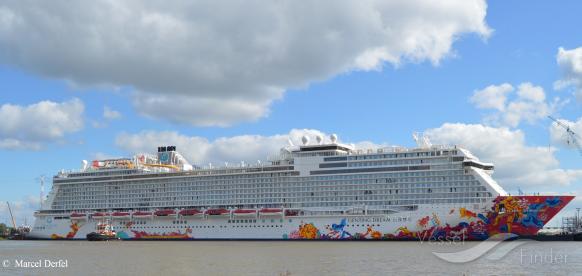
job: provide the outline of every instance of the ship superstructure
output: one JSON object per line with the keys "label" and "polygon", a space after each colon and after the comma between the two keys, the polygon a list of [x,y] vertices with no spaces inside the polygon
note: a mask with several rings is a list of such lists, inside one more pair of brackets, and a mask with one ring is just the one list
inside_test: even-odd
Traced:
{"label": "ship superstructure", "polygon": [[[390,147],[363,151],[337,141],[337,136],[332,135],[326,143],[322,137],[316,137],[316,143],[310,144],[308,137],[303,137],[303,145],[283,147],[278,157],[264,163],[204,168],[191,165],[173,146],[159,147],[156,155],[140,154],[128,159],[100,160],[85,162],[81,171],[59,172],[53,179],[53,187],[41,209],[35,215],[37,219],[30,238],[82,238],[95,227],[95,223],[104,218],[111,219],[119,236],[124,239],[405,239],[418,238],[420,234],[459,236],[466,239],[482,239],[496,233],[534,234],[573,198],[564,196],[525,196],[511,197],[491,178],[495,166],[481,161],[467,150],[456,146],[432,146],[425,137],[414,136],[419,146],[415,148]],[[535,215],[528,211],[532,204],[538,204]]]}

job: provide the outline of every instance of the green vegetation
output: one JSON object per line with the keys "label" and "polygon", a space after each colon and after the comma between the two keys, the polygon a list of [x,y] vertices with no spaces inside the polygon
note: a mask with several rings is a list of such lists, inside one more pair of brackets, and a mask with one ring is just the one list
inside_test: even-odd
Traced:
{"label": "green vegetation", "polygon": [[4,239],[8,237],[13,231],[13,228],[7,226],[3,223],[0,223],[0,239]]}

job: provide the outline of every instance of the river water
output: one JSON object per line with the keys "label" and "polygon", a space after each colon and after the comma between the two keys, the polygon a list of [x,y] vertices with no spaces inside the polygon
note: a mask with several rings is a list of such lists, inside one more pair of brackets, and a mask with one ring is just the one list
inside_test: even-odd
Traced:
{"label": "river water", "polygon": [[439,258],[432,252],[458,252],[479,246],[480,242],[366,242],[350,241],[346,242],[304,241],[121,241],[99,242],[75,241],[0,241],[0,274],[5,275],[389,275],[576,275],[582,275],[582,242],[540,242],[530,241],[512,245],[512,249],[504,256],[499,257],[512,241],[502,243],[475,260],[463,263],[452,263]]}

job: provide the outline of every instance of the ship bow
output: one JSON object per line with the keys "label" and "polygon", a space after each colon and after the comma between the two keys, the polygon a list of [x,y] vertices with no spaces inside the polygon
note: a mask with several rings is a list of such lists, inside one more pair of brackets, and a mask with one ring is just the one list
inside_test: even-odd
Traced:
{"label": "ship bow", "polygon": [[523,236],[527,236],[536,235],[539,230],[548,222],[572,200],[575,196],[500,196],[495,201],[494,212],[490,215],[489,234],[502,233],[511,233]]}

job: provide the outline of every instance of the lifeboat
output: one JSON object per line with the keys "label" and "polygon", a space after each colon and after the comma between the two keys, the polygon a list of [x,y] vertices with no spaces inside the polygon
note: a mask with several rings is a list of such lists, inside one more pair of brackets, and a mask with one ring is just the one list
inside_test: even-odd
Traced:
{"label": "lifeboat", "polygon": [[257,212],[257,210],[253,209],[237,209],[233,211],[233,214],[236,216],[256,216]]}
{"label": "lifeboat", "polygon": [[278,208],[264,208],[259,211],[260,215],[273,216],[279,216],[283,214],[283,210]]}
{"label": "lifeboat", "polygon": [[145,218],[152,217],[152,212],[141,211],[137,211],[132,214],[132,216],[135,218]]}
{"label": "lifeboat", "polygon": [[203,213],[203,212],[197,209],[184,209],[177,213],[181,216],[189,216],[202,215]]}
{"label": "lifeboat", "polygon": [[99,219],[104,218],[109,216],[111,214],[104,212],[96,212],[92,214],[92,218],[97,219]]}
{"label": "lifeboat", "polygon": [[72,213],[71,214],[70,216],[71,220],[83,220],[87,219],[87,218],[86,214],[82,213],[74,213],[76,212]]}
{"label": "lifeboat", "polygon": [[172,216],[176,214],[176,212],[172,209],[168,209],[166,210],[159,210],[154,212],[154,215],[157,216],[161,217],[166,216]]}
{"label": "lifeboat", "polygon": [[205,214],[208,215],[214,216],[225,215],[229,215],[229,210],[222,208],[220,209],[210,209],[206,210]]}
{"label": "lifeboat", "polygon": [[299,214],[299,210],[294,210],[286,209],[284,213],[286,217],[287,216],[298,216]]}
{"label": "lifeboat", "polygon": [[113,219],[125,219],[130,217],[130,213],[128,212],[113,212],[111,215]]}

